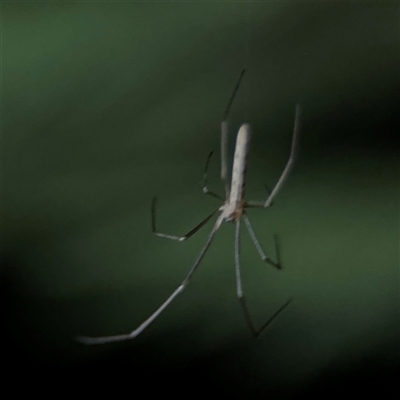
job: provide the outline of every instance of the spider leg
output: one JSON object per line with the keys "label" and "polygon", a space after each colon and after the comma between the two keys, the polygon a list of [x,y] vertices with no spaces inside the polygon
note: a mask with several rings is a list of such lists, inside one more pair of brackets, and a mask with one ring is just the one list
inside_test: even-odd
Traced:
{"label": "spider leg", "polygon": [[274,262],[271,258],[267,256],[261,246],[259,241],[256,236],[251,224],[246,214],[244,212],[243,214],[243,218],[245,222],[246,226],[247,229],[256,248],[262,260],[268,263],[278,269],[282,269],[282,267],[280,261],[280,254],[278,244],[277,236],[275,235],[274,234],[275,247],[277,255],[277,262]]}
{"label": "spider leg", "polygon": [[213,151],[211,151],[207,158],[204,175],[203,180],[203,193],[206,194],[223,201],[224,199],[223,197],[218,194],[214,192],[209,190],[207,184],[207,177],[208,169],[211,157],[213,155]]}
{"label": "spider leg", "polygon": [[131,332],[126,334],[115,335],[99,337],[90,337],[82,336],[75,338],[79,342],[88,345],[102,344],[114,342],[118,342],[132,339],[136,337],[146,329],[172,302],[186,287],[204,257],[212,242],[215,234],[221,225],[223,219],[221,215],[217,220],[204,246],[188,273],[186,277],[174,292],[162,303],[160,307],[137,328]]}
{"label": "spider leg", "polygon": [[182,241],[189,239],[192,236],[206,224],[215,214],[219,209],[215,210],[197,225],[191,230],[183,236],[177,236],[163,233],[156,231],[156,209],[157,199],[155,196],[152,200],[151,213],[151,218],[152,232],[157,236],[173,240]]}
{"label": "spider leg", "polygon": [[274,198],[283,185],[289,174],[292,167],[294,163],[296,154],[298,138],[300,129],[300,125],[301,109],[299,105],[296,105],[294,124],[290,153],[289,158],[285,167],[278,181],[272,191],[269,195],[264,205],[264,208],[271,206]]}
{"label": "spider leg", "polygon": [[269,194],[265,202],[253,201],[249,201],[245,202],[244,207],[249,208],[267,208],[273,205],[273,200],[279,191],[282,187],[290,172],[295,160],[297,148],[298,139],[300,128],[301,109],[299,105],[296,105],[294,125],[292,138],[291,147],[289,158],[283,171],[280,177],[271,192],[268,188]]}
{"label": "spider leg", "polygon": [[258,337],[264,329],[268,327],[273,321],[290,303],[293,299],[290,299],[273,314],[261,327],[257,329],[251,317],[247,304],[242,285],[241,275],[240,256],[240,220],[236,221],[235,240],[235,261],[236,273],[237,291],[237,295],[241,305],[247,325],[248,325],[254,337]]}

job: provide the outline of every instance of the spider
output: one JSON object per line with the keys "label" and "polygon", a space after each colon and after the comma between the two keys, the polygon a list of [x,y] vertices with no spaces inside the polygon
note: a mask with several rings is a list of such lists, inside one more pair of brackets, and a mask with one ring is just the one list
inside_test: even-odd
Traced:
{"label": "spider", "polygon": [[[242,286],[240,259],[240,228],[242,219],[259,254],[262,259],[277,269],[281,269],[280,261],[274,261],[264,253],[247,216],[246,208],[267,208],[271,206],[274,199],[287,177],[294,163],[296,150],[300,127],[300,106],[296,105],[293,131],[289,158],[283,171],[275,186],[269,194],[265,202],[244,201],[247,161],[251,138],[251,129],[248,123],[242,124],[237,135],[232,171],[232,177],[230,186],[228,180],[227,143],[228,135],[228,127],[227,120],[229,111],[245,71],[243,69],[226,108],[221,125],[221,177],[225,190],[225,198],[214,192],[209,190],[207,186],[207,173],[210,160],[213,152],[208,155],[203,180],[203,193],[224,201],[221,205],[184,236],[177,236],[158,232],[156,228],[156,211],[157,197],[153,198],[151,208],[151,217],[152,231],[156,236],[178,241],[186,241],[198,231],[219,211],[219,215],[204,245],[185,278],[175,291],[164,301],[160,307],[137,328],[130,333],[100,337],[78,337],[77,340],[82,343],[91,345],[122,341],[135,338],[147,328],[171,303],[186,287],[193,276],[211,245],[215,235],[223,222],[235,223],[235,258],[237,293],[247,323],[254,337],[258,336],[272,321],[279,313],[288,306],[292,299],[290,299],[282,306],[257,330],[253,322],[248,309]],[[275,244],[277,248],[276,236],[274,236]]]}

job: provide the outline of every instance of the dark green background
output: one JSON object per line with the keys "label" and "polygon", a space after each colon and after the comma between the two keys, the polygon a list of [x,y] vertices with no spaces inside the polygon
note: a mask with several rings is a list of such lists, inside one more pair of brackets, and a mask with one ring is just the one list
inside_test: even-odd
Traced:
{"label": "dark green background", "polygon": [[[344,3],[251,3],[239,2],[78,3],[2,2],[2,296],[3,348],[11,351],[6,363],[28,370],[53,368],[81,374],[128,372],[133,394],[150,380],[165,393],[179,391],[189,383],[195,391],[230,397],[294,394],[322,390],[342,392],[344,382],[367,391],[394,378],[393,371],[398,362],[399,296],[399,9],[398,2]],[[219,191],[219,125],[228,99],[243,66],[247,71],[230,116],[231,145],[241,121],[251,122],[253,133],[246,197],[258,201],[265,197],[264,183],[273,186],[288,157],[295,103],[302,104],[303,115],[298,162],[271,209],[248,212],[264,249],[273,254],[272,234],[279,234],[284,268],[280,273],[262,262],[244,231],[242,257],[245,290],[254,318],[260,325],[292,295],[295,300],[256,341],[251,338],[236,298],[233,251],[233,227],[225,223],[189,287],[153,325],[135,340],[126,343],[87,348],[72,342],[75,335],[105,335],[131,331],[179,285],[204,243],[212,224],[183,244],[156,238],[150,232],[150,199],[156,193],[159,197],[159,228],[179,235],[189,230],[219,203],[201,194],[201,182],[205,160],[210,150],[218,150],[210,168],[210,185]]]}

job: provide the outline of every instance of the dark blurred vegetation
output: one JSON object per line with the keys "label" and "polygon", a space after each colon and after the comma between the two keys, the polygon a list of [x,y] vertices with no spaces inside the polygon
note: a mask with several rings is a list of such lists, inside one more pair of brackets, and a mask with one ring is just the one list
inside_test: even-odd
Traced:
{"label": "dark blurred vegetation", "polygon": [[[60,3],[2,3],[2,227],[1,306],[3,362],[9,372],[21,375],[35,372],[69,386],[93,376],[107,375],[116,392],[128,384],[133,396],[146,392],[212,394],[234,398],[292,398],[302,395],[380,393],[395,382],[399,353],[399,34],[398,2],[312,3],[169,3]],[[147,317],[182,280],[205,240],[211,225],[186,243],[166,242],[150,234],[150,198],[159,195],[159,227],[166,231],[182,235],[217,205],[201,193],[201,180],[207,153],[218,148],[220,118],[242,67],[248,68],[230,116],[231,144],[241,122],[251,122],[254,134],[246,195],[255,201],[265,197],[265,184],[274,185],[288,156],[295,104],[300,103],[304,111],[298,162],[271,210],[252,210],[249,214],[261,242],[269,253],[273,250],[272,234],[279,234],[284,268],[277,272],[261,262],[247,234],[243,233],[242,263],[246,294],[256,321],[260,324],[293,295],[294,301],[260,338],[253,340],[246,327],[235,294],[232,226],[224,226],[189,287],[153,325],[133,342],[86,348],[73,342],[75,334],[100,335],[129,332]],[[210,166],[210,185],[218,191],[218,154]],[[93,392],[106,383],[90,379]],[[122,381],[113,378],[127,374],[131,377]]]}

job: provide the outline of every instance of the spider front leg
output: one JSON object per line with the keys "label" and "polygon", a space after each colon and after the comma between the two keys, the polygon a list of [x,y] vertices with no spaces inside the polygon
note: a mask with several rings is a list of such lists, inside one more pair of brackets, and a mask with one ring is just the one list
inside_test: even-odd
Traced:
{"label": "spider front leg", "polygon": [[244,207],[261,208],[267,208],[271,206],[274,198],[282,187],[288,176],[292,168],[295,161],[296,153],[297,149],[298,139],[300,129],[301,109],[299,105],[296,105],[293,131],[291,144],[291,148],[288,160],[284,169],[273,189],[268,196],[266,201],[264,203],[258,202],[246,202]]}

